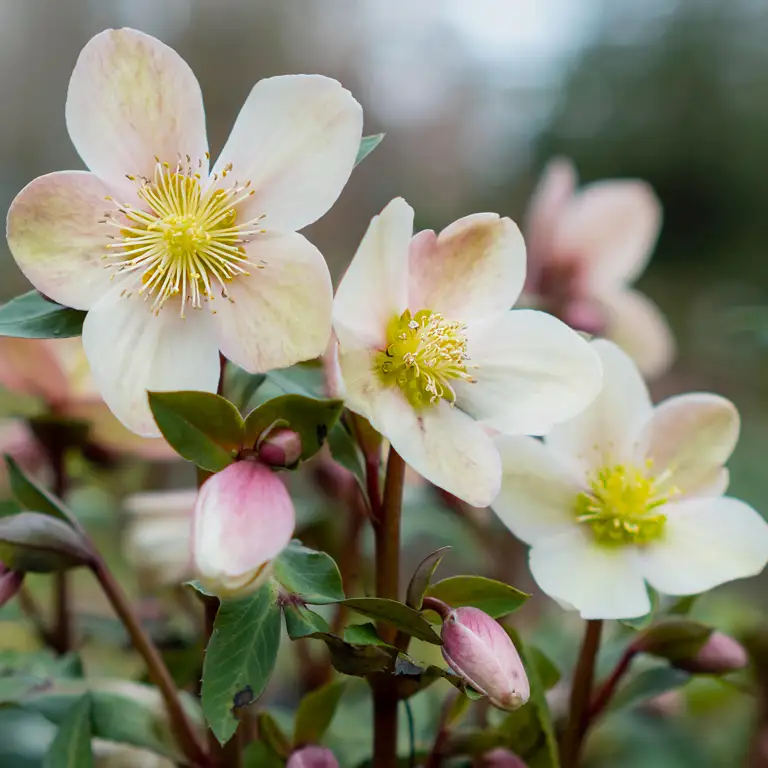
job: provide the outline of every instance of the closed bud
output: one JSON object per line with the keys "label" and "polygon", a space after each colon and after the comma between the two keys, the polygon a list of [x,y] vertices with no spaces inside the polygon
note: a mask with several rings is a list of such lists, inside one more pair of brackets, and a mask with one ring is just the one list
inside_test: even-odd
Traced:
{"label": "closed bud", "polygon": [[0,563],[0,607],[2,606],[15,596],[21,587],[24,577],[23,573],[18,572],[8,568],[4,564]]}
{"label": "closed bud", "polygon": [[292,753],[287,761],[286,768],[339,768],[339,764],[332,752],[326,748],[318,746],[307,746]]}
{"label": "closed bud", "polygon": [[695,655],[686,659],[677,659],[673,663],[676,667],[695,674],[712,674],[716,675],[725,674],[741,669],[748,664],[748,656],[746,650],[737,640],[725,634],[718,632],[713,632],[708,639]]}
{"label": "closed bud", "polygon": [[480,765],[484,768],[527,768],[527,764],[509,750],[502,748],[498,748],[488,752],[482,757]]}
{"label": "closed bud", "polygon": [[530,693],[529,683],[520,657],[510,638],[498,622],[479,609],[472,607],[461,607],[451,611],[444,619],[441,636],[443,641],[442,652],[446,662],[457,675],[479,692],[488,697],[492,705],[505,710],[514,710],[526,703]]}
{"label": "closed bud", "polygon": [[301,457],[302,447],[300,434],[290,429],[280,428],[269,433],[258,445],[257,450],[260,460],[269,466],[281,468],[286,467],[290,468],[296,465]]}
{"label": "closed bud", "polygon": [[268,578],[272,561],[291,540],[295,524],[294,507],[285,486],[269,467],[258,461],[247,460],[237,462],[211,477],[202,485],[195,505],[192,540],[192,559],[194,572],[204,589],[222,598],[240,597],[255,592]]}

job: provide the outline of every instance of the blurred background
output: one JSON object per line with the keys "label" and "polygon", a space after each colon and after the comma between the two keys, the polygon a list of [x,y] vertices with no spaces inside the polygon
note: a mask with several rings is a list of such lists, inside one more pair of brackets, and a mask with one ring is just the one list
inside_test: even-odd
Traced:
{"label": "blurred background", "polygon": [[[666,312],[681,350],[672,372],[655,385],[658,397],[689,390],[713,390],[734,399],[743,416],[743,436],[732,465],[732,492],[768,513],[768,473],[764,470],[768,374],[768,295],[768,99],[768,16],[764,2],[753,0],[495,0],[324,0],[0,0],[0,209],[5,210],[17,192],[34,177],[55,170],[83,167],[68,139],[63,115],[67,84],[78,53],[91,36],[107,27],[131,26],[154,35],[178,50],[197,74],[204,93],[212,155],[222,147],[242,103],[256,79],[283,73],[316,72],[338,78],[365,107],[365,134],[386,132],[384,143],[358,168],[335,208],[306,234],[321,248],[338,280],[370,220],[393,196],[402,195],[416,208],[418,228],[441,228],[461,216],[481,210],[494,211],[520,222],[540,171],[551,155],[572,157],[584,182],[609,177],[639,177],[651,183],[664,205],[664,223],[657,251],[639,286]],[[753,582],[749,601],[734,604],[713,594],[707,609],[723,623],[766,602]],[[0,245],[0,298],[7,299],[29,288],[4,245]],[[701,756],[677,758],[635,753],[603,765],[708,765]],[[712,765],[736,765],[729,747],[720,760],[713,745]],[[747,725],[726,729],[730,739],[743,739]],[[647,734],[633,726],[632,737],[644,742]]]}

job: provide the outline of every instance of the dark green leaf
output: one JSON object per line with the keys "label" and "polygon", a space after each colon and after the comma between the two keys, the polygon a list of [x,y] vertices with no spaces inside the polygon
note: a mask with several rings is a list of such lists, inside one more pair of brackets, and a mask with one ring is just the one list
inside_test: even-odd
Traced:
{"label": "dark green leaf", "polygon": [[635,646],[644,652],[673,662],[693,658],[709,638],[712,633],[712,628],[698,622],[682,618],[669,618],[647,629],[635,642]]}
{"label": "dark green leaf", "polygon": [[89,768],[94,765],[94,761],[91,746],[91,712],[92,706],[90,694],[85,694],[75,702],[60,725],[58,732],[51,745],[44,761],[44,768]]}
{"label": "dark green leaf", "polygon": [[275,663],[280,640],[280,611],[276,601],[276,590],[269,582],[252,595],[238,600],[221,602],[205,657],[203,670],[202,699],[203,712],[212,731],[222,744],[227,742],[235,732],[238,722],[232,711],[235,706],[244,706],[257,699],[270,679]]}
{"label": "dark green leaf", "polygon": [[243,768],[283,768],[285,762],[263,741],[251,742],[244,750],[242,756]]}
{"label": "dark green leaf", "polygon": [[386,622],[396,627],[409,635],[433,644],[441,645],[442,641],[427,620],[416,610],[396,601],[380,598],[352,598],[342,601],[349,607],[359,613],[373,619]]}
{"label": "dark green leaf", "polygon": [[610,705],[612,709],[619,709],[630,705],[634,705],[666,692],[683,686],[691,677],[689,673],[669,666],[662,666],[645,670],[639,673],[617,692]]}
{"label": "dark green leaf", "polygon": [[351,625],[346,628],[344,632],[344,640],[349,643],[360,645],[376,645],[390,647],[392,646],[383,640],[379,635],[375,627],[372,623],[365,623],[363,624]]}
{"label": "dark green leaf", "polygon": [[366,477],[365,463],[363,455],[355,439],[342,419],[331,430],[328,437],[328,442],[332,457],[335,461],[354,475],[361,488],[365,489]]}
{"label": "dark green leaf", "polygon": [[452,607],[472,606],[485,612],[493,618],[498,618],[517,610],[531,596],[504,583],[478,576],[457,576],[448,578],[431,585],[425,594],[441,600]]}
{"label": "dark green leaf", "polygon": [[305,606],[297,604],[288,604],[283,607],[286,629],[287,633],[291,640],[295,640],[320,634],[328,633],[330,628],[325,619]]}
{"label": "dark green leaf", "polygon": [[416,569],[408,587],[406,601],[407,605],[417,610],[421,609],[423,599],[430,584],[431,579],[436,569],[440,563],[443,557],[451,548],[450,546],[445,546],[428,555],[419,565]]}
{"label": "dark green leaf", "polygon": [[384,132],[374,135],[366,136],[361,139],[361,142],[355,162],[355,167],[366,158],[381,142],[385,136]]}
{"label": "dark green leaf", "polygon": [[270,371],[267,375],[267,381],[271,386],[273,391],[277,390],[283,393],[301,395],[306,397],[321,398],[324,392],[322,366],[309,364],[299,364],[289,368]]}
{"label": "dark green leaf", "polygon": [[561,674],[559,670],[552,660],[542,651],[537,647],[530,645],[526,645],[529,660],[535,666],[539,680],[546,691],[550,690],[561,680]]}
{"label": "dark green leaf", "polygon": [[332,664],[336,670],[346,675],[365,677],[375,673],[387,671],[392,671],[397,651],[387,646],[385,647],[374,645],[355,645],[348,643],[333,635],[328,634],[320,636],[329,648]]}
{"label": "dark green leaf", "polygon": [[225,370],[224,378],[223,395],[239,409],[241,413],[247,412],[252,399],[266,379],[266,373],[251,374],[228,360]]}
{"label": "dark green leaf", "polygon": [[291,743],[287,736],[285,735],[272,715],[265,711],[261,711],[258,715],[257,720],[259,737],[266,743],[270,750],[283,759],[287,759],[291,751]]}
{"label": "dark green leaf", "polygon": [[184,392],[149,392],[149,404],[158,427],[170,445],[185,459],[210,472],[220,471],[233,462],[242,446],[243,434],[243,421],[236,407],[221,396],[205,392],[188,391]]}
{"label": "dark green leaf", "polygon": [[21,506],[27,510],[53,516],[69,522],[69,513],[61,501],[51,494],[35,480],[27,475],[11,456],[5,456],[6,464],[12,493]]}
{"label": "dark green leaf", "polygon": [[293,741],[293,748],[311,744],[319,744],[333,718],[340,699],[345,689],[345,683],[343,680],[329,683],[305,695],[300,703],[296,713]]}
{"label": "dark green leaf", "polygon": [[80,336],[86,312],[69,308],[47,300],[39,293],[34,290],[13,299],[0,307],[0,336],[8,336],[22,338],[64,338]]}
{"label": "dark green leaf", "polygon": [[299,541],[295,540],[275,559],[273,576],[286,591],[301,598],[305,603],[314,604],[334,603],[344,599],[344,594],[340,572],[334,560],[327,553],[313,550],[303,546]]}

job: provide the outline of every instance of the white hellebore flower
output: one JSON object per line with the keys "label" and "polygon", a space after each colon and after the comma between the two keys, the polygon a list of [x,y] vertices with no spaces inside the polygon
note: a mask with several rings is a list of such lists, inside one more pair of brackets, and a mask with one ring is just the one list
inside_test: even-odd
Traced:
{"label": "white hellebore flower", "polygon": [[740,500],[723,496],[729,480],[724,465],[736,445],[739,429],[739,414],[731,402],[717,395],[697,393],[675,396],[654,407],[635,363],[613,343],[601,340],[592,343],[603,361],[604,389],[588,410],[554,429],[542,442],[529,438],[500,438],[498,444],[504,466],[502,490],[492,508],[515,535],[531,545],[530,568],[539,588],[557,600],[576,608],[585,619],[619,619],[646,615],[651,609],[646,583],[668,596],[701,593],[725,582],[758,574],[768,562],[768,525],[756,511]]}
{"label": "white hellebore flower", "polygon": [[557,422],[574,416],[593,399],[600,387],[601,371],[598,357],[583,339],[553,316],[530,310],[508,311],[521,290],[525,275],[525,247],[517,226],[510,220],[488,212],[461,218],[437,235],[429,230],[412,237],[414,211],[402,198],[396,198],[372,222],[335,296],[334,327],[339,343],[340,374],[348,408],[366,417],[408,464],[433,483],[474,505],[487,506],[499,491],[501,472],[499,455],[486,428],[512,434],[544,434]]}
{"label": "white hellebore flower", "polygon": [[330,335],[332,289],[327,267],[319,251],[296,231],[317,220],[333,205],[350,175],[362,137],[362,107],[337,81],[321,76],[282,76],[262,80],[251,90],[217,163],[210,169],[201,89],[189,66],[170,48],[141,32],[125,29],[100,32],[82,50],[70,80],[65,113],[70,137],[90,172],[62,171],[35,179],[17,196],[8,214],[8,242],[19,267],[39,291],[66,306],[88,311],[82,338],[97,388],[116,416],[139,435],[158,436],[148,405],[146,390],[217,390],[220,353],[252,373],[289,365],[322,354]]}

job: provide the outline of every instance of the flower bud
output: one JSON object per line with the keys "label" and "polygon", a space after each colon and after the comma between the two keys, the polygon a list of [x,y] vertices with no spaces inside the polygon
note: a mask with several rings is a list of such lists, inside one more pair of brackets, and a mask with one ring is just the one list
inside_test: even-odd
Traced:
{"label": "flower bud", "polygon": [[258,444],[258,455],[263,463],[273,467],[294,467],[301,457],[302,447],[300,435],[291,429],[280,428],[269,433],[265,439]]}
{"label": "flower bud", "polygon": [[0,607],[6,603],[17,594],[23,582],[24,574],[10,569],[0,562]]}
{"label": "flower bud", "polygon": [[307,746],[292,753],[287,762],[286,768],[339,768],[339,764],[332,752],[328,748],[317,746]]}
{"label": "flower bud", "polygon": [[454,672],[475,689],[486,696],[494,706],[506,710],[515,710],[527,702],[530,692],[529,683],[520,657],[510,638],[501,626],[483,611],[473,607],[461,607],[451,611],[445,618],[441,634],[443,642],[442,652],[445,660]]}
{"label": "flower bud", "polygon": [[211,477],[202,485],[195,505],[192,540],[192,559],[194,571],[204,589],[222,598],[240,597],[256,591],[268,577],[272,561],[291,540],[295,524],[294,507],[285,486],[269,467],[258,461],[246,460],[237,462]]}
{"label": "flower bud", "polygon": [[527,768],[526,764],[518,757],[509,750],[502,748],[496,748],[484,754],[481,760],[481,764],[482,768]]}
{"label": "flower bud", "polygon": [[725,674],[745,667],[748,662],[748,656],[744,647],[735,639],[723,633],[713,631],[707,640],[694,656],[684,659],[677,659],[672,663],[676,667],[695,674]]}

